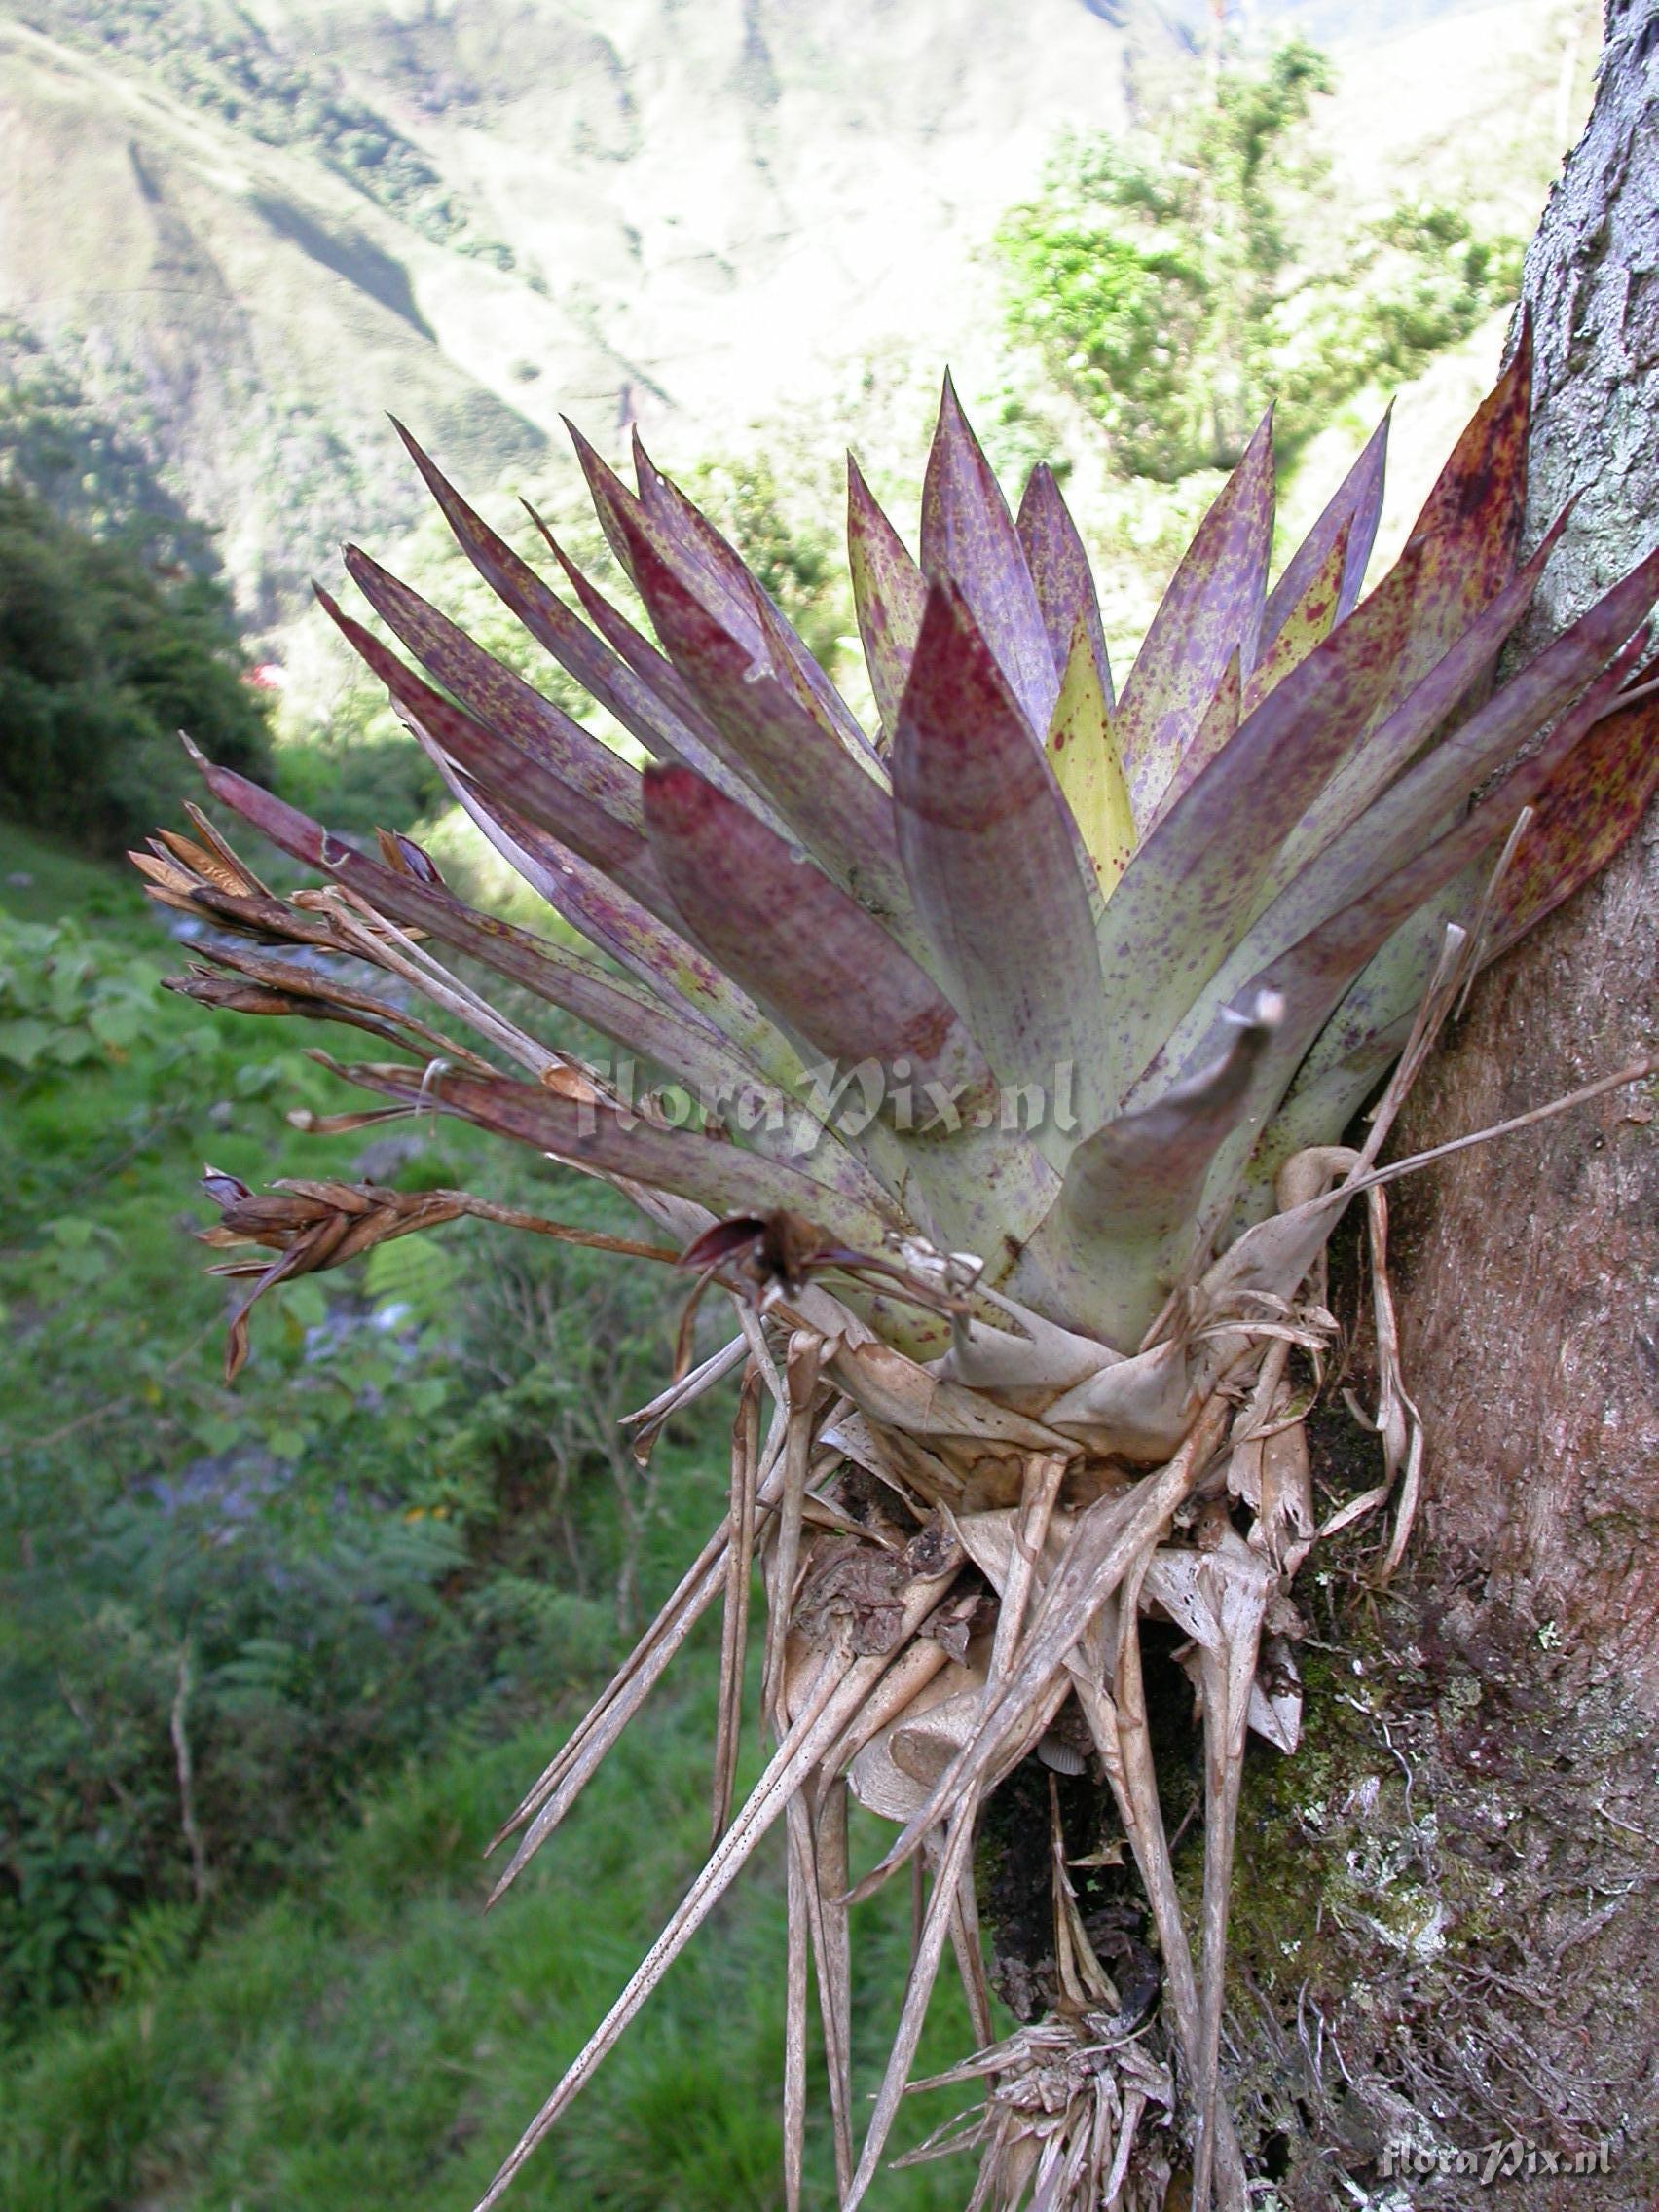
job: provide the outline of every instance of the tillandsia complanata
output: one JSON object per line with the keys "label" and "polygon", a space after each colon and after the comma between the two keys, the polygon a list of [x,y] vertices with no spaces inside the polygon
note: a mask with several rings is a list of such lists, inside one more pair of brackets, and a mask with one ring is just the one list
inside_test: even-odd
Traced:
{"label": "tillandsia complanata", "polygon": [[[1383,483],[1382,428],[1270,590],[1273,466],[1267,423],[1200,526],[1121,689],[1109,665],[1089,565],[1052,473],[1039,466],[1012,514],[947,383],[926,476],[916,558],[849,467],[848,553],[878,726],[864,728],[726,540],[638,447],[633,490],[576,438],[598,517],[654,642],[548,538],[568,598],[515,553],[407,440],[461,545],[508,608],[632,741],[605,744],[354,547],[345,565],[415,666],[322,596],[467,815],[593,953],[468,908],[407,837],[361,851],[240,777],[200,760],[210,795],[322,880],[288,898],[268,891],[201,812],[136,859],[154,896],[211,923],[189,994],[246,1012],[332,1016],[399,1051],[339,1071],[384,1103],[330,1126],[427,1109],[458,1115],[617,1185],[653,1225],[632,1253],[679,1264],[731,1299],[737,1334],[643,1412],[640,1431],[741,1368],[726,1513],[628,1662],[513,1813],[499,1895],[555,1828],[702,1613],[723,1608],[712,1854],[658,1941],[499,2171],[494,2204],[774,1823],[787,1825],[790,1907],[785,2202],[801,2194],[809,1986],[816,1981],[840,2204],[871,2191],[947,1946],[981,2045],[953,2074],[979,2101],[925,2152],[978,2151],[973,2207],[1161,2207],[1177,2174],[1196,2208],[1243,2212],[1247,2178],[1218,2080],[1230,1864],[1246,1730],[1293,1751],[1300,1721],[1291,1580],[1319,1535],[1292,1355],[1328,1342],[1321,1256],[1334,1224],[1356,1198],[1370,1212],[1385,1482],[1336,1518],[1393,1507],[1384,1568],[1410,1530],[1421,1435],[1395,1358],[1380,1150],[1408,1087],[1469,977],[1608,860],[1659,782],[1659,712],[1643,625],[1659,590],[1656,554],[1505,682],[1495,672],[1555,541],[1520,561],[1530,373],[1527,340],[1456,446],[1394,569],[1362,597]],[[1104,1970],[1054,1850],[1055,2000],[1044,2018],[994,2041],[970,1856],[985,1799],[1032,1752],[1109,1782],[1157,1937],[1162,1988],[1132,2002]],[[255,1247],[229,1361],[246,1356],[246,1310],[273,1283],[464,1211],[577,1235],[460,1194],[291,1183],[263,1198],[221,1176],[215,1244]],[[850,1906],[911,1860],[932,1872],[898,2035],[863,2133],[850,2087]],[[1161,1814],[1141,1668],[1149,1619],[1185,1637],[1205,1740],[1202,1906],[1186,1925]],[[701,1102],[694,1125],[534,1037],[438,958],[438,945],[562,1010]],[[776,1749],[747,1802],[731,1810],[753,1568],[766,1588],[762,1702]],[[848,1864],[849,1794],[900,1831],[873,1870]],[[259,948],[299,943],[353,962],[295,965]],[[1342,1137],[1382,1085],[1362,1146]]]}

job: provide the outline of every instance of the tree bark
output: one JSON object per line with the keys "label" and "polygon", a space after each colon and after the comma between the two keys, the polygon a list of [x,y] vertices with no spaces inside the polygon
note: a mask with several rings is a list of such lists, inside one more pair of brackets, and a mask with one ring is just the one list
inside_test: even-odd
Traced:
{"label": "tree bark", "polygon": [[[1579,1652],[1589,1674],[1624,1680],[1659,1710],[1659,1128],[1651,1084],[1450,1161],[1401,1194],[1405,1348],[1431,1440],[1424,1533],[1439,1565],[1473,1575],[1537,1632]],[[1647,552],[1659,530],[1659,0],[1610,0],[1597,101],[1527,257],[1523,293],[1533,319],[1536,382],[1528,521],[1530,544],[1569,498],[1577,504],[1544,580],[1526,654]],[[1615,863],[1490,973],[1415,1102],[1402,1137],[1414,1149],[1504,1119],[1659,1046],[1659,809]]]}

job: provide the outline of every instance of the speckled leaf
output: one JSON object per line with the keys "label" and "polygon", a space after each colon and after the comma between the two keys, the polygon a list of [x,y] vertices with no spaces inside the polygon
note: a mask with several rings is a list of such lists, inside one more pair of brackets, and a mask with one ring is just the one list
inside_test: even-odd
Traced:
{"label": "speckled leaf", "polygon": [[[1479,636],[1493,618],[1518,619],[1537,575],[1535,566],[1504,590],[1466,638],[1370,742],[1380,759],[1372,780],[1380,793],[1293,875],[1284,890],[1255,925],[1235,959],[1266,959],[1409,858],[1480,785],[1572,701],[1648,612],[1659,585],[1659,556],[1652,555],[1480,708],[1418,758],[1412,758],[1496,650]],[[1315,819],[1332,794],[1326,793],[1315,808]]]}
{"label": "speckled leaf", "polygon": [[1054,1085],[1058,1068],[1072,1067],[1081,1125],[1091,1128],[1106,1112],[1106,1009],[1099,989],[1089,862],[1080,850],[1077,826],[962,591],[945,581],[932,584],[893,750],[894,800],[901,851],[921,923],[936,952],[940,974],[996,1073],[1006,1083]]}
{"label": "speckled leaf", "polygon": [[1116,722],[1137,822],[1149,819],[1198,729],[1235,650],[1245,660],[1253,654],[1260,626],[1274,508],[1271,416],[1259,427],[1235,472],[1207,512],[1159,608],[1122,692]]}
{"label": "speckled leaf", "polygon": [[318,591],[319,602],[390,694],[485,793],[497,797],[573,847],[655,911],[672,915],[641,825],[637,773],[609,755],[621,780],[595,785],[608,795],[600,798],[566,780],[564,773],[512,739],[464,714],[423,681],[360,624],[346,614],[326,592]]}
{"label": "speckled leaf", "polygon": [[552,908],[593,944],[669,1002],[681,1001],[688,1012],[711,1024],[762,1071],[780,1083],[791,1084],[800,1073],[798,1058],[750,999],[679,932],[655,917],[572,850],[502,807],[488,805],[470,784],[444,761],[440,751],[437,761],[453,795],[496,848]]}
{"label": "speckled leaf", "polygon": [[1273,690],[1146,837],[1106,906],[1100,931],[1101,966],[1117,1042],[1117,1095],[1126,1105],[1133,1086],[1226,959],[1256,908],[1276,851],[1379,703],[1388,695],[1402,638],[1411,621],[1416,561],[1410,551],[1386,580]]}
{"label": "speckled leaf", "polygon": [[631,980],[618,977],[581,956],[494,916],[477,912],[442,889],[390,869],[333,835],[301,812],[233,772],[203,761],[201,769],[211,793],[285,852],[358,891],[377,910],[400,926],[424,930],[648,1060],[714,1095],[720,1086],[735,1087],[757,1107],[776,1097],[780,1106],[790,1106],[703,1020],[679,1014]]}
{"label": "speckled leaf", "polygon": [[847,1070],[868,1061],[890,1071],[897,1060],[909,1060],[917,1081],[964,1085],[977,1100],[992,1084],[982,1055],[953,1008],[873,917],[815,867],[689,770],[657,768],[645,774],[647,828],[663,872],[695,940],[787,1032]]}
{"label": "speckled leaf", "polygon": [[1240,724],[1242,687],[1239,652],[1232,654],[1198,730],[1187,749],[1146,830],[1149,835],[1190,787],[1236,734]]}
{"label": "speckled leaf", "polygon": [[[644,530],[632,537],[636,580],[657,635],[721,734],[727,763],[758,788],[792,830],[842,887],[905,931],[909,925],[909,902],[898,856],[888,793],[800,700],[799,692],[721,624],[660,555],[654,536]],[[754,631],[756,649],[765,651],[757,622]]]}
{"label": "speckled leaf", "polygon": [[1262,624],[1260,650],[1263,655],[1322,570],[1339,535],[1345,535],[1346,548],[1340,574],[1335,620],[1345,619],[1358,602],[1375,538],[1382,503],[1389,421],[1387,414],[1269,594]]}
{"label": "speckled leaf", "polygon": [[849,453],[847,533],[852,587],[867,670],[888,747],[897,725],[897,716],[926,601],[926,581],[893,526],[870,494],[856,461]]}
{"label": "speckled leaf", "polygon": [[[1659,696],[1648,696],[1623,708],[1616,704],[1546,780],[1533,797],[1534,818],[1495,897],[1490,920],[1488,958],[1494,956],[1606,866],[1637,828],[1659,784]],[[1640,672],[1638,682],[1659,678],[1659,663]]]}
{"label": "speckled leaf", "polygon": [[[1454,828],[1371,883],[1372,887],[1274,959],[1254,981],[1254,988],[1277,990],[1286,1002],[1285,1021],[1259,1064],[1239,1140],[1222,1148],[1204,1202],[1204,1226],[1211,1229],[1228,1211],[1255,1140],[1281,1099],[1299,1062],[1361,971],[1400,926],[1507,834],[1516,817],[1589,732],[1628,672],[1636,650],[1631,647],[1556,724],[1540,750],[1514,768]],[[1208,1059],[1222,1039],[1221,1022],[1194,1058],[1199,1065]]]}
{"label": "speckled leaf", "polygon": [[1039,462],[1029,476],[1018,512],[1016,530],[1034,584],[1057,678],[1064,682],[1079,622],[1084,625],[1102,692],[1109,710],[1116,699],[1095,586],[1088,555],[1051,467]]}
{"label": "speckled leaf", "polygon": [[1454,644],[1516,572],[1526,497],[1531,352],[1530,328],[1524,326],[1521,344],[1502,377],[1463,432],[1415,524],[1410,541],[1421,551],[1418,602],[1412,633],[1401,662],[1401,684],[1418,682]]}
{"label": "speckled leaf", "polygon": [[657,549],[677,568],[685,585],[733,636],[749,643],[749,623],[755,628],[755,657],[792,675],[795,687],[811,700],[813,714],[854,756],[865,757],[873,753],[867,739],[830,681],[732,545],[686,495],[651,461],[635,430],[634,455],[643,509],[657,533]]}
{"label": "speckled leaf", "polygon": [[701,754],[694,733],[681,726],[670,706],[576,617],[525,561],[474,512],[402,425],[395,425],[461,546],[482,577],[553,658],[653,755],[700,763]]}
{"label": "speckled leaf", "polygon": [[1028,743],[1038,743],[1049,725],[1059,681],[1035,588],[1014,523],[996,478],[962,410],[948,374],[924,480],[921,525],[921,566],[930,583],[949,579],[958,589],[1029,725]]}
{"label": "speckled leaf", "polygon": [[[609,601],[561,544],[534,507],[527,500],[525,508],[575,594],[594,630],[671,714],[692,730],[706,735],[706,719],[679,673],[654,645]],[[675,756],[660,746],[652,746],[658,756]]]}
{"label": "speckled leaf", "polygon": [[1328,636],[1339,617],[1341,595],[1350,540],[1351,517],[1344,517],[1330,541],[1324,562],[1312,571],[1303,591],[1282,616],[1247,679],[1242,694],[1242,713],[1248,715],[1279,681]]}
{"label": "speckled leaf", "polygon": [[1109,896],[1133,854],[1135,839],[1133,816],[1093,645],[1086,623],[1079,620],[1046,742],[1047,755],[1092,866],[1101,899]]}
{"label": "speckled leaf", "polygon": [[642,823],[638,771],[414,592],[354,545],[343,548],[345,566],[364,597],[428,673],[471,717],[541,763],[585,799],[637,831]]}
{"label": "speckled leaf", "polygon": [[450,1071],[380,1065],[348,1067],[340,1071],[355,1084],[383,1095],[451,1113],[576,1165],[677,1194],[721,1215],[788,1210],[856,1249],[878,1249],[895,1219],[789,1165],[702,1133],[670,1129],[591,1102],[572,1102],[528,1083],[473,1077]]}

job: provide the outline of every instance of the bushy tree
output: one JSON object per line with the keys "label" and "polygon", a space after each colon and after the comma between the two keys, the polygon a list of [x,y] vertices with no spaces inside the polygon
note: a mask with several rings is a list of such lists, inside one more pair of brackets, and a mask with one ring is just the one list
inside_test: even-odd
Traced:
{"label": "bushy tree", "polygon": [[173,804],[186,775],[176,733],[180,728],[254,769],[265,762],[268,747],[265,706],[248,682],[224,588],[208,578],[147,559],[142,522],[98,540],[57,518],[39,497],[19,487],[0,485],[0,810],[93,850],[113,850],[140,835],[158,804]]}
{"label": "bushy tree", "polygon": [[1036,349],[1049,375],[1105,424],[1120,472],[1162,480],[1236,462],[1268,401],[1278,400],[1281,456],[1328,417],[1330,406],[1380,374],[1406,378],[1512,292],[1520,263],[1514,240],[1479,241],[1466,218],[1448,208],[1404,203],[1359,226],[1336,229],[1318,193],[1327,169],[1312,145],[1313,103],[1333,86],[1325,56],[1294,38],[1258,69],[1227,66],[1201,94],[1126,139],[1073,136],[1062,142],[1039,198],[1012,212],[997,238],[1009,274],[1008,320],[1015,339]]}

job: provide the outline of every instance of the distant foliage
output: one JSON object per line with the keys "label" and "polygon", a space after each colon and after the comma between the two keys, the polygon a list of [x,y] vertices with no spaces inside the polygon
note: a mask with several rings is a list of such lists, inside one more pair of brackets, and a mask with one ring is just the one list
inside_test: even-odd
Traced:
{"label": "distant foliage", "polygon": [[37,27],[55,37],[127,55],[151,67],[175,95],[272,145],[310,147],[365,196],[432,241],[510,271],[516,264],[510,248],[477,229],[471,216],[420,150],[386,119],[347,91],[332,71],[315,68],[277,46],[240,9],[223,16],[200,7],[190,10],[195,21],[183,23],[177,0],[57,0],[38,12]]}
{"label": "distant foliage", "polygon": [[149,518],[139,517],[101,540],[61,522],[39,497],[16,486],[0,485],[0,811],[94,851],[111,851],[145,834],[159,807],[170,812],[190,780],[176,733],[184,727],[214,756],[257,772],[268,756],[266,719],[260,696],[249,687],[227,596],[214,581],[157,556]]}
{"label": "distant foliage", "polygon": [[[479,1144],[451,1124],[325,1140],[289,1129],[283,1107],[338,1108],[339,1088],[302,1054],[323,1033],[275,1019],[253,1030],[158,990],[181,955],[112,926],[16,921],[0,907],[0,1176],[10,1206],[0,1264],[0,1315],[11,1357],[0,1404],[0,2019],[15,2028],[89,1992],[150,1991],[228,1907],[310,1870],[368,1789],[456,1725],[506,1730],[615,1660],[620,1621],[661,1595],[686,1535],[719,1513],[707,1488],[707,1432],[685,1427],[640,1469],[619,1419],[658,1387],[683,1288],[660,1272],[480,1226],[381,1246],[361,1269],[289,1284],[260,1308],[253,1361],[231,1391],[219,1369],[227,1293],[188,1233],[210,1213],[192,1202],[207,1101],[210,1157],[231,1171],[477,1186]],[[632,1209],[593,1182],[550,1194],[541,1162],[495,1161],[491,1194],[629,1232]],[[175,1728],[189,1748],[202,1883],[184,1821]]]}
{"label": "distant foliage", "polygon": [[1313,102],[1332,88],[1325,56],[1294,38],[1259,69],[1225,67],[1211,89],[1127,139],[1071,138],[1062,143],[1039,199],[1013,211],[999,233],[1012,334],[1037,351],[1049,375],[1105,425],[1119,473],[1166,481],[1235,462],[1268,402],[1275,401],[1281,457],[1323,424],[1333,405],[1377,377],[1404,381],[1510,297],[1520,275],[1519,242],[1476,240],[1465,217],[1443,206],[1409,204],[1335,237],[1319,191],[1327,168],[1311,145]]}

